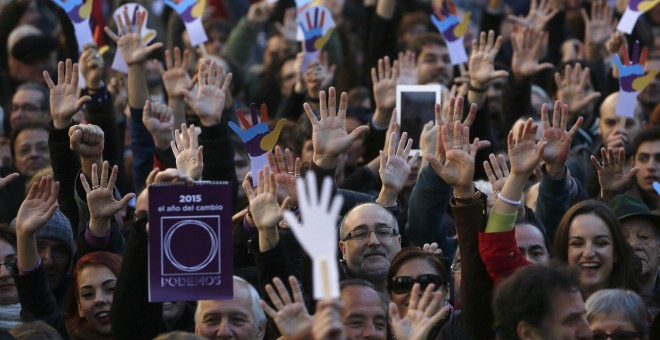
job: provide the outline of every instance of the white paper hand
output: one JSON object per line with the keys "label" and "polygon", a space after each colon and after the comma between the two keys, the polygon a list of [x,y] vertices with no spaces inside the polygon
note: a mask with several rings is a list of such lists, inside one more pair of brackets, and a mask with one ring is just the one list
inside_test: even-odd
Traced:
{"label": "white paper hand", "polygon": [[330,201],[332,189],[332,181],[329,177],[324,179],[320,199],[317,191],[315,174],[311,171],[306,175],[309,185],[305,185],[305,181],[299,178],[296,186],[299,206],[302,218],[302,225],[298,220],[296,216],[289,211],[284,211],[284,217],[287,223],[291,228],[298,241],[313,261],[313,273],[314,299],[330,299],[339,298],[339,275],[337,261],[337,244],[338,232],[336,225],[338,215],[343,203],[343,197],[338,195]]}

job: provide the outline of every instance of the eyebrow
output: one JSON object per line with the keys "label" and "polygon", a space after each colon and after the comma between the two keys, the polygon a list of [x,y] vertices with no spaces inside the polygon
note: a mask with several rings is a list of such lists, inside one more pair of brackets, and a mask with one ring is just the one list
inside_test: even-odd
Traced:
{"label": "eyebrow", "polygon": [[[374,229],[383,228],[383,227],[388,228],[393,228],[393,227],[383,222],[379,222],[374,224]],[[363,229],[361,230],[368,229],[369,226],[366,224],[362,224],[357,226],[352,230]]]}
{"label": "eyebrow", "polygon": [[[105,281],[100,285],[103,286],[104,286],[111,283],[114,283],[118,280],[114,279],[109,279]],[[92,285],[85,285],[81,287],[81,289],[88,288],[93,288]]]}

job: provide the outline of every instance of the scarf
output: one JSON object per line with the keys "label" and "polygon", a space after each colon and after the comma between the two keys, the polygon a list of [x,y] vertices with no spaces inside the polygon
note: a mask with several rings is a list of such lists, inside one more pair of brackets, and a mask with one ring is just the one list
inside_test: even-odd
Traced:
{"label": "scarf", "polygon": [[0,330],[4,330],[7,331],[13,328],[18,325],[21,321],[20,314],[21,310],[21,306],[18,302],[17,304],[5,305],[0,305]]}

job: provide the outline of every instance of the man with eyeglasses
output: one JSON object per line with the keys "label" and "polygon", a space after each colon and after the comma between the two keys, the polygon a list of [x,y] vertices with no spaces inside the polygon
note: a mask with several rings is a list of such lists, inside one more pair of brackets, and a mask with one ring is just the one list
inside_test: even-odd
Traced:
{"label": "man with eyeglasses", "polygon": [[340,227],[339,246],[342,253],[342,262],[345,266],[345,275],[350,278],[361,278],[371,283],[380,291],[386,291],[387,274],[392,260],[401,248],[401,238],[396,218],[387,210],[378,204],[366,203],[357,206],[347,213]]}
{"label": "man with eyeglasses", "polygon": [[3,178],[12,173],[18,172],[20,177],[8,183],[4,188],[0,189],[0,202],[4,202],[0,206],[0,223],[10,223],[17,213],[25,193],[25,182],[40,170],[46,167],[50,166],[50,158],[48,142],[49,133],[47,125],[35,123],[25,123],[14,127],[11,137],[10,145],[13,162],[13,167],[0,167],[0,177]]}
{"label": "man with eyeglasses", "polygon": [[9,127],[12,128],[20,124],[30,123],[47,124],[51,121],[49,109],[49,90],[43,85],[35,83],[26,83],[19,86],[12,99],[11,111],[9,117]]}

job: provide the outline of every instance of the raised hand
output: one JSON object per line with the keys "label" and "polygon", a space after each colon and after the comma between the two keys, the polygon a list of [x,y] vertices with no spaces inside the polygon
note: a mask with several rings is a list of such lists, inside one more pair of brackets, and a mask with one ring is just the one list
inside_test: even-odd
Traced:
{"label": "raised hand", "polygon": [[616,54],[619,50],[620,51],[622,46],[626,45],[626,41],[625,34],[621,32],[617,31],[614,31],[610,36],[605,44],[607,51],[612,55]]}
{"label": "raised hand", "polygon": [[327,87],[332,83],[336,69],[336,65],[328,66],[328,60],[327,53],[324,52],[319,55],[319,61],[313,61],[308,65],[303,77],[305,85],[307,89],[308,96],[314,96],[323,88]]}
{"label": "raised hand", "polygon": [[92,165],[91,178],[92,187],[90,187],[84,174],[80,174],[80,179],[85,192],[90,215],[89,227],[93,234],[97,236],[102,236],[106,235],[110,227],[110,222],[114,215],[126,205],[135,195],[132,193],[127,194],[117,202],[114,196],[113,191],[118,172],[118,167],[114,165],[108,177],[109,168],[109,164],[106,160],[102,166],[101,176],[99,180],[96,163]]}
{"label": "raised hand", "polygon": [[325,90],[319,93],[320,111],[320,120],[316,118],[309,104],[305,103],[304,108],[313,128],[313,133],[312,138],[314,150],[313,160],[315,164],[325,169],[329,169],[334,167],[337,157],[346,150],[364,133],[368,130],[368,126],[360,126],[348,134],[345,125],[347,102],[347,95],[344,91],[340,97],[340,101],[338,111],[336,105],[336,92],[334,87],[329,87],[327,103]]}
{"label": "raised hand", "polygon": [[586,108],[590,103],[595,101],[601,96],[600,92],[594,92],[590,84],[589,72],[589,68],[585,67],[583,71],[580,63],[577,63],[574,68],[567,64],[562,78],[559,72],[555,72],[555,82],[557,86],[557,96],[560,101],[568,106],[570,114],[569,121],[574,121],[576,116]]}
{"label": "raised hand", "polygon": [[583,117],[578,117],[577,121],[569,131],[566,131],[569,116],[568,111],[568,105],[562,105],[561,101],[556,101],[554,105],[552,123],[551,125],[548,115],[548,104],[543,104],[541,111],[542,126],[543,132],[543,139],[546,143],[542,155],[542,159],[546,164],[546,170],[551,176],[556,177],[561,176],[564,172],[565,165],[570,149],[573,137],[576,134],[583,122]]}
{"label": "raised hand", "polygon": [[246,16],[247,21],[251,23],[262,24],[267,22],[270,17],[275,7],[273,3],[265,1],[261,2],[254,3],[249,7],[248,12]]}
{"label": "raised hand", "polygon": [[165,55],[166,71],[162,66],[160,62],[156,63],[157,67],[162,79],[167,94],[170,98],[181,97],[182,95],[181,90],[188,89],[190,86],[191,79],[188,73],[187,68],[189,61],[189,51],[185,50],[182,57],[179,47],[175,47],[173,51],[173,61],[172,58],[172,53],[168,50],[165,51]]}
{"label": "raised hand", "polygon": [[637,96],[654,78],[660,71],[660,70],[650,70],[645,76],[644,71],[644,66],[646,62],[647,54],[647,49],[645,46],[641,51],[641,57],[639,43],[637,40],[634,46],[632,60],[628,54],[627,46],[621,46],[621,53],[624,59],[623,64],[618,55],[614,54],[613,58],[619,74],[619,82],[620,88],[619,99],[616,110],[617,114],[634,117],[634,105],[630,104],[635,102]]}
{"label": "raised hand", "polygon": [[588,60],[595,60],[600,57],[599,53],[601,49],[612,34],[614,30],[612,24],[613,12],[608,2],[601,0],[592,2],[590,18],[585,9],[581,9],[581,13],[585,26],[585,41]]}
{"label": "raised hand", "polygon": [[315,299],[328,298],[338,298],[340,294],[339,290],[338,269],[336,258],[337,254],[337,240],[338,234],[335,228],[339,212],[343,203],[343,198],[340,194],[331,198],[332,190],[332,180],[328,176],[324,179],[320,195],[318,194],[316,185],[317,181],[314,172],[310,170],[306,177],[310,184],[306,186],[305,181],[299,178],[296,186],[302,222],[291,211],[284,211],[284,217],[302,247],[311,258],[313,262],[314,294]]}
{"label": "raised hand", "polygon": [[176,159],[177,170],[182,173],[196,180],[201,180],[203,168],[203,146],[198,146],[198,134],[195,128],[192,124],[187,128],[185,124],[181,124],[181,132],[177,129],[175,132],[175,136],[174,140],[170,142],[171,147]]}
{"label": "raised hand", "polygon": [[546,143],[545,141],[536,142],[536,133],[538,126],[534,124],[531,118],[525,123],[523,128],[519,129],[516,138],[511,130],[508,136],[508,148],[509,158],[511,165],[511,174],[514,174],[523,176],[531,174],[539,163],[545,147]]}
{"label": "raised hand", "polygon": [[489,82],[497,78],[508,77],[508,72],[503,70],[495,71],[494,66],[494,60],[501,46],[502,41],[502,37],[498,36],[495,40],[495,32],[491,30],[486,36],[486,32],[481,32],[479,42],[473,39],[472,46],[472,52],[469,59],[469,76],[472,86],[476,88],[486,88]]}
{"label": "raised hand", "polygon": [[54,84],[48,72],[44,70],[43,74],[45,81],[50,91],[50,108],[54,126],[57,129],[62,129],[68,127],[74,114],[78,112],[84,104],[91,100],[91,96],[84,96],[78,99],[78,83],[79,77],[78,64],[72,63],[71,59],[67,59],[66,63],[61,61],[58,64],[58,78],[57,85]]}
{"label": "raised hand", "polygon": [[104,65],[104,60],[95,44],[89,44],[84,47],[83,52],[80,57],[80,71],[84,79],[88,89],[96,90],[100,89],[103,77]]}
{"label": "raised hand", "polygon": [[418,79],[419,75],[416,63],[416,54],[408,49],[406,52],[399,52],[398,57],[399,75],[397,81],[397,85],[418,85],[419,81]]}
{"label": "raised hand", "polygon": [[269,317],[274,321],[283,337],[292,339],[295,338],[301,338],[310,333],[312,326],[312,318],[309,314],[305,306],[303,296],[298,281],[294,276],[290,276],[288,280],[293,294],[293,300],[282,281],[277,276],[273,280],[273,285],[267,284],[265,289],[275,308],[274,310],[266,301],[260,300],[260,305]]}
{"label": "raised hand", "polygon": [[259,170],[256,191],[252,188],[251,181],[251,173],[247,174],[242,185],[249,201],[250,215],[254,224],[259,230],[259,248],[261,252],[267,251],[276,246],[276,240],[279,240],[277,226],[282,217],[288,203],[288,199],[284,200],[281,205],[278,205],[277,198],[277,185],[274,174],[270,172],[268,166],[263,169]]}
{"label": "raised hand", "polygon": [[298,26],[296,22],[296,7],[291,7],[284,10],[283,23],[275,22],[274,21],[274,25],[280,35],[290,42],[297,42],[297,32]]}
{"label": "raised hand", "polygon": [[200,63],[198,78],[198,91],[195,97],[186,89],[180,89],[180,92],[196,114],[199,116],[200,120],[204,126],[211,126],[220,122],[225,105],[225,100],[232,78],[232,74],[228,73],[222,83],[223,73],[223,67],[212,60],[209,64],[205,61]]}
{"label": "raised hand", "polygon": [[297,207],[296,182],[296,178],[301,177],[301,159],[297,156],[294,163],[294,158],[292,152],[287,148],[286,148],[283,156],[280,146],[275,146],[275,154],[269,150],[267,154],[268,164],[272,172],[275,176],[275,181],[278,187],[277,194],[278,201],[281,202],[287,197],[289,197],[289,206]]}
{"label": "raised hand", "polygon": [[434,242],[430,244],[429,243],[425,243],[422,248],[423,251],[429,254],[437,255],[438,256],[442,256],[443,253],[439,246],[436,242]]}
{"label": "raised hand", "polygon": [[128,103],[128,98],[126,81],[123,75],[117,74],[116,76],[111,78],[107,88],[113,99],[113,105],[116,117],[122,115]]}
{"label": "raised hand", "polygon": [[547,69],[553,69],[553,63],[539,63],[542,53],[543,48],[547,45],[547,40],[548,36],[546,32],[536,31],[532,28],[524,28],[512,34],[510,39],[513,49],[513,55],[511,65],[512,72],[518,81],[521,81],[532,76],[541,71]]}
{"label": "raised hand", "polygon": [[133,26],[129,17],[128,11],[123,11],[123,22],[121,15],[117,15],[117,20],[121,37],[117,36],[109,27],[105,26],[105,31],[109,37],[115,41],[122,57],[128,66],[145,62],[149,54],[163,46],[163,43],[157,42],[148,46],[144,45],[142,33],[144,15],[138,12],[134,14],[137,18],[136,31],[133,33]]}
{"label": "raised hand", "polygon": [[400,316],[399,311],[395,303],[391,302],[389,306],[392,327],[397,339],[421,340],[426,339],[431,328],[439,322],[449,311],[448,307],[442,307],[442,294],[434,291],[434,284],[429,284],[420,298],[419,295],[420,291],[420,287],[419,283],[415,283],[410,294],[410,300],[407,312],[403,317]]}
{"label": "raised hand", "polygon": [[152,136],[156,147],[160,150],[164,150],[170,146],[170,143],[173,139],[173,130],[174,118],[172,110],[165,104],[158,102],[152,103],[149,99],[145,103],[143,110],[142,121],[146,128]]}
{"label": "raised hand", "polygon": [[371,69],[371,74],[375,104],[377,110],[383,110],[383,112],[390,112],[394,109],[396,102],[396,88],[398,80],[399,69],[397,60],[391,65],[388,55],[383,58],[378,60],[377,69],[375,67]]}
{"label": "raised hand", "polygon": [[100,127],[92,124],[78,124],[80,125],[71,126],[68,132],[70,139],[70,149],[80,156],[81,158],[95,160],[101,159],[104,151],[104,132]]}
{"label": "raised hand", "polygon": [[603,200],[608,201],[624,190],[630,181],[639,170],[639,167],[635,167],[629,170],[627,174],[625,172],[625,148],[620,148],[616,149],[612,148],[601,148],[602,163],[599,163],[595,156],[591,155],[591,163],[595,166],[598,176],[599,182],[601,187],[600,196]]}
{"label": "raised hand", "polygon": [[484,161],[483,166],[486,173],[488,179],[492,187],[493,197],[497,197],[497,196],[502,190],[507,179],[509,175],[509,171],[504,155],[500,154],[496,157],[492,152],[489,156],[489,161]]}
{"label": "raised hand", "polygon": [[509,19],[525,27],[529,27],[533,28],[537,31],[541,31],[545,29],[547,22],[553,18],[560,11],[554,7],[551,0],[531,0],[530,9],[527,16],[523,18],[512,15],[509,15]]}
{"label": "raised hand", "polygon": [[15,172],[10,174],[5,177],[4,178],[0,177],[0,190],[1,190],[8,184],[19,177],[20,177],[19,173]]}
{"label": "raised hand", "polygon": [[389,139],[389,145],[385,151],[380,150],[380,166],[379,173],[383,187],[378,198],[378,203],[384,206],[392,206],[396,204],[396,198],[406,184],[411,168],[415,163],[419,157],[419,153],[416,153],[408,160],[413,141],[412,138],[408,139],[406,131],[402,134],[400,140],[398,132],[392,132]]}
{"label": "raised hand", "polygon": [[38,230],[42,228],[54,214],[58,207],[57,198],[59,190],[59,182],[54,182],[52,176],[43,176],[39,182],[35,182],[31,187],[27,196],[20,207],[16,217],[16,233],[21,235],[34,236]]}

